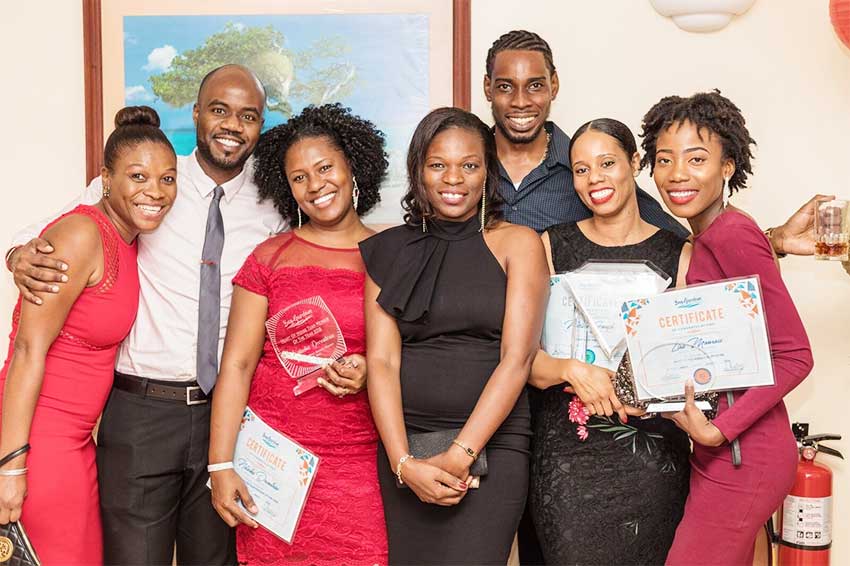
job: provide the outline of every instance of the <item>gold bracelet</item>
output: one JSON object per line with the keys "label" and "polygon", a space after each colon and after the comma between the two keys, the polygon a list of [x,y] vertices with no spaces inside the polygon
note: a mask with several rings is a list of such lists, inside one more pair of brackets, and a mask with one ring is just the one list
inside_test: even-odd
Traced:
{"label": "gold bracelet", "polygon": [[472,449],[466,446],[460,442],[456,439],[451,442],[457,446],[464,450],[467,455],[472,458],[473,462],[477,460],[478,456],[478,453]]}
{"label": "gold bracelet", "polygon": [[408,453],[401,457],[398,462],[396,470],[396,474],[399,484],[404,484],[402,477],[402,468],[403,464],[414,457],[413,455]]}
{"label": "gold bracelet", "polygon": [[770,227],[763,231],[764,234],[767,238],[771,247],[776,255],[777,258],[781,259],[787,256],[787,253],[778,252],[773,246],[773,233],[776,227]]}

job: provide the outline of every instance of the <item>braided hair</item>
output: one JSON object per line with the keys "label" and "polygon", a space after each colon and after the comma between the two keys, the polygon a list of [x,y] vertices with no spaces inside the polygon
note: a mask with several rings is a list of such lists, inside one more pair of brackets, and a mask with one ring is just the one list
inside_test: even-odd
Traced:
{"label": "braided hair", "polygon": [[641,145],[645,153],[641,161],[641,167],[649,166],[652,175],[656,158],[657,141],[660,134],[671,126],[689,122],[700,132],[704,129],[719,137],[724,158],[731,159],[735,165],[735,170],[728,183],[729,196],[740,189],[746,187],[747,176],[752,174],[751,160],[753,156],[750,146],[756,143],[746,127],[745,120],[739,108],[727,98],[721,95],[718,89],[711,92],[698,93],[686,98],[675,96],[664,97],[647,112],[642,123]]}
{"label": "braided hair", "polygon": [[[379,188],[388,168],[387,155],[384,150],[384,135],[373,123],[352,114],[351,110],[337,103],[320,106],[308,106],[298,115],[262,134],[255,151],[254,179],[262,199],[271,199],[277,209],[285,219],[291,223],[297,214],[298,204],[293,196],[284,168],[285,156],[290,147],[304,138],[323,137],[343,153],[357,182],[359,190],[358,215],[363,215],[375,207],[380,200]],[[304,222],[309,221],[309,217],[304,216]]]}
{"label": "braided hair", "polygon": [[556,70],[553,60],[552,52],[548,43],[537,34],[526,30],[515,30],[504,34],[497,39],[492,45],[488,51],[486,59],[486,72],[487,76],[491,76],[494,68],[495,59],[497,54],[504,51],[514,50],[525,51],[536,51],[542,53],[545,61],[546,66],[550,74],[554,74]]}

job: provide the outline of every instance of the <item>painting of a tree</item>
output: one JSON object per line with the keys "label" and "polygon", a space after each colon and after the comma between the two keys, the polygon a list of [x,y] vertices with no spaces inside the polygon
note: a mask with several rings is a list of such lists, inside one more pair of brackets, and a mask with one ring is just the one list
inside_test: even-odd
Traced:
{"label": "painting of a tree", "polygon": [[357,74],[355,66],[344,59],[348,49],[341,38],[322,38],[300,52],[287,49],[284,34],[272,26],[252,27],[228,23],[222,31],[208,36],[201,46],[179,53],[172,61],[168,70],[150,77],[153,93],[171,107],[181,107],[196,101],[198,84],[208,72],[224,64],[241,64],[255,71],[267,89],[267,111],[278,112],[286,119],[292,114],[293,107],[342,101],[352,92],[356,83]]}

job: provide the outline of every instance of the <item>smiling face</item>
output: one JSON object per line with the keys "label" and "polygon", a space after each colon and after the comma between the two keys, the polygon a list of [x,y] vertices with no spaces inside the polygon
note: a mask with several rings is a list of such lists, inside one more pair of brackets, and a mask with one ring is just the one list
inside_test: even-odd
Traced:
{"label": "smiling face", "polygon": [[491,109],[498,131],[512,143],[530,143],[540,134],[549,115],[551,103],[557,94],[559,87],[557,75],[549,72],[542,52],[507,50],[498,53],[495,57],[492,76],[485,76],[484,85],[485,94],[491,105]]}
{"label": "smiling face", "polygon": [[284,168],[293,196],[301,209],[313,223],[321,225],[334,225],[351,215],[356,215],[353,205],[353,191],[352,171],[344,153],[327,136],[303,138],[295,143],[287,150],[284,160]]}
{"label": "smiling face", "polygon": [[487,175],[484,144],[478,132],[456,127],[451,127],[434,136],[426,152],[422,175],[426,196],[438,219],[460,221],[465,221],[478,213],[481,198]]}
{"label": "smiling face", "polygon": [[712,215],[722,210],[722,192],[725,178],[731,177],[734,172],[734,161],[725,157],[719,137],[705,128],[701,130],[688,121],[673,124],[658,135],[653,175],[657,187],[666,205],[674,215],[694,221],[707,214]]}
{"label": "smiling face", "polygon": [[109,187],[109,197],[103,199],[104,205],[119,231],[127,241],[132,240],[138,232],[150,232],[158,227],[175,200],[177,187],[176,158],[172,149],[160,143],[152,142],[142,142],[121,152],[114,161],[112,170],[102,169],[102,178],[104,187]]}
{"label": "smiling face", "polygon": [[217,72],[208,79],[201,89],[193,113],[196,130],[199,160],[207,173],[218,182],[224,182],[237,175],[256,146],[263,122],[264,96],[254,77],[239,67],[228,67]]}
{"label": "smiling face", "polygon": [[635,177],[639,170],[639,156],[636,152],[630,157],[615,138],[598,130],[588,129],[572,144],[571,157],[575,189],[583,203],[597,216],[612,216],[617,214],[631,201],[635,199]]}

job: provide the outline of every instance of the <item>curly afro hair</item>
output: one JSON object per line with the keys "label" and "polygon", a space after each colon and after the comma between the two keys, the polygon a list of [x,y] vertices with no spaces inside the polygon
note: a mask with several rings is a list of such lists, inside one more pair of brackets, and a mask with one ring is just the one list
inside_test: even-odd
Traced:
{"label": "curly afro hair", "polygon": [[700,132],[704,129],[719,137],[725,158],[733,159],[735,170],[728,183],[729,195],[746,186],[747,177],[752,174],[751,161],[753,157],[750,147],[756,143],[747,130],[744,117],[737,106],[716,89],[712,92],[698,93],[686,98],[675,96],[664,97],[650,109],[644,117],[642,124],[641,145],[645,153],[641,161],[642,168],[649,164],[651,176],[654,171],[658,136],[672,125],[690,121]]}
{"label": "curly afro hair", "polygon": [[[352,114],[350,109],[337,104],[318,106],[309,106],[298,115],[262,134],[255,150],[254,179],[262,199],[271,199],[284,219],[292,223],[297,214],[298,205],[293,196],[284,168],[285,154],[291,146],[302,139],[313,137],[325,137],[345,155],[359,188],[358,214],[362,215],[373,209],[380,200],[379,188],[388,168],[387,156],[384,150],[384,134],[370,122]],[[303,221],[308,222],[309,218],[304,214]]]}

